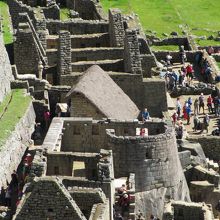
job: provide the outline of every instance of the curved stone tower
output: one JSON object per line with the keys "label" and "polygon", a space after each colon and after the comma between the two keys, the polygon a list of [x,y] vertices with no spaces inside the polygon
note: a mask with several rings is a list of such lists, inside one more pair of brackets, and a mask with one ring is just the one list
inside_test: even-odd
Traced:
{"label": "curved stone tower", "polygon": [[165,201],[169,199],[190,201],[189,192],[188,187],[183,172],[178,155],[175,133],[173,128],[168,126],[164,123],[148,123],[144,124],[148,129],[150,135],[146,137],[134,136],[117,136],[107,131],[109,140],[109,147],[114,151],[114,161],[115,177],[125,176],[131,173],[135,173],[136,201],[136,206],[144,213],[152,213],[161,218]]}

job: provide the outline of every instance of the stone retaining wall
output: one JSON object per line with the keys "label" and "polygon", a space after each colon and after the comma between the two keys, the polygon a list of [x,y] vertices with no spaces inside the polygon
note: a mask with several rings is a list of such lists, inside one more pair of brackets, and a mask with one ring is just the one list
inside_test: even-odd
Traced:
{"label": "stone retaining wall", "polygon": [[195,142],[200,143],[206,156],[207,157],[216,161],[219,161],[220,159],[220,137],[216,136],[210,136],[202,137],[204,136],[199,136],[197,137],[189,137],[188,139]]}
{"label": "stone retaining wall", "polygon": [[12,71],[11,72],[11,67],[9,59],[5,46],[4,47],[3,36],[1,32],[0,33],[0,52],[1,50],[0,57],[0,103],[2,102],[6,94],[11,90],[10,86],[10,82],[13,78]]}
{"label": "stone retaining wall", "polygon": [[102,33],[107,33],[108,31],[109,26],[108,22],[104,21],[99,21],[79,20],[75,20],[65,21],[63,22],[59,20],[55,20],[47,19],[46,22],[47,24],[47,28],[50,34],[54,35],[58,35],[61,29],[62,30],[66,30],[75,35],[78,34],[83,34]]}
{"label": "stone retaining wall", "polygon": [[168,45],[175,45],[179,46],[183,45],[186,51],[187,50],[192,50],[192,47],[191,47],[189,39],[186,37],[175,37],[171,38],[167,38],[159,41],[155,41],[154,40],[153,45],[159,46]]}
{"label": "stone retaining wall", "polygon": [[6,181],[10,182],[11,180],[11,173],[15,170],[16,170],[21,161],[22,158],[28,146],[30,145],[31,141],[31,135],[34,130],[35,120],[35,115],[32,103],[31,103],[26,111],[24,115],[16,126],[15,129],[8,138],[3,146],[0,146],[0,159],[1,163],[0,170],[0,186],[5,185],[6,185]]}

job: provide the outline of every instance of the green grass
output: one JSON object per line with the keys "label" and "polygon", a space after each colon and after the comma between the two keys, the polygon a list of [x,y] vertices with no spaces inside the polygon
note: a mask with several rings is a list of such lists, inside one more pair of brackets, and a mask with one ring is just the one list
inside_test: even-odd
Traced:
{"label": "green grass", "polygon": [[70,19],[70,9],[66,8],[61,8],[60,11],[60,20],[64,21]]}
{"label": "green grass", "polygon": [[220,70],[220,62],[216,62],[219,68]]}
{"label": "green grass", "polygon": [[151,47],[152,51],[179,51],[179,46],[175,45],[169,45],[155,46],[155,45]]}
{"label": "green grass", "polygon": [[[0,120],[0,146],[2,146],[6,140],[10,135],[13,130],[14,130],[16,125],[22,117],[27,109],[31,101],[31,97],[29,96],[25,96],[24,94],[24,90],[18,89],[12,91],[12,99],[7,109],[7,110],[3,116]],[[5,99],[0,105],[0,113],[1,113],[7,104],[9,99],[10,99],[10,95],[8,95]]]}
{"label": "green grass", "polygon": [[196,43],[200,46],[220,46],[220,41],[210,40],[204,40],[196,39]]}
{"label": "green grass", "polygon": [[[220,30],[220,21],[219,17],[220,1],[218,0],[157,0],[101,0],[102,5],[106,11],[110,8],[120,8],[124,14],[133,12],[138,14],[143,27],[145,31],[148,30],[156,31],[158,37],[162,37],[162,33],[166,33],[170,34],[173,30],[181,34],[182,30],[185,29],[193,32],[192,29],[199,29],[201,33],[197,35],[200,36],[204,31],[202,30],[207,29],[215,32],[216,31]],[[210,42],[208,41],[204,42],[200,42],[203,44],[207,43],[209,46]],[[208,31],[208,37],[210,34]],[[184,27],[183,29],[180,27]]]}
{"label": "green grass", "polygon": [[11,30],[11,21],[9,15],[8,6],[6,2],[7,1],[1,0],[0,1],[0,16],[3,20],[1,21],[3,29],[3,33],[4,39],[5,44],[9,44],[13,42],[13,36]]}

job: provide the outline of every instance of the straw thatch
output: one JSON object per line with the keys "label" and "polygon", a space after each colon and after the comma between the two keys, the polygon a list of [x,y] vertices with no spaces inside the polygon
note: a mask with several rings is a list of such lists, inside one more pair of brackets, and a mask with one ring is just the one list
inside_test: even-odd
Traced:
{"label": "straw thatch", "polygon": [[100,112],[108,118],[111,118],[121,120],[129,120],[137,118],[139,113],[139,110],[135,104],[131,100],[116,83],[112,80],[110,76],[98,66],[95,65],[87,69],[79,81],[71,90],[67,95],[68,98],[72,97],[74,100],[74,94],[82,94],[86,98],[94,105],[98,108]]}

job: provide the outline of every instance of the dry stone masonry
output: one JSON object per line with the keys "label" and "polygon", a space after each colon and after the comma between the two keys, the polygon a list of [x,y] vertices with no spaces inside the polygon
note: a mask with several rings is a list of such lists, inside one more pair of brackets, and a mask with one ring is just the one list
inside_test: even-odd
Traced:
{"label": "dry stone masonry", "polygon": [[[87,220],[114,220],[114,215],[118,210],[126,220],[135,220],[140,211],[147,220],[149,212],[163,220],[212,220],[219,214],[215,208],[220,197],[219,186],[220,182],[219,167],[213,160],[219,160],[219,137],[198,136],[187,141],[176,140],[175,132],[170,120],[171,108],[176,108],[171,105],[165,80],[159,77],[161,61],[166,59],[167,51],[152,52],[149,44],[158,45],[184,45],[188,62],[194,63],[196,55],[201,55],[200,69],[206,58],[213,68],[212,81],[218,73],[214,60],[204,51],[194,51],[189,38],[178,36],[157,41],[154,37],[147,38],[135,16],[125,16],[117,9],[111,9],[106,16],[98,0],[7,0],[12,20],[14,37],[13,48],[14,62],[11,67],[0,32],[0,104],[12,88],[24,88],[34,99],[8,138],[0,148],[0,187],[11,181],[11,173],[24,163],[23,159],[28,151],[33,157],[28,175],[25,180],[24,193],[12,218],[14,220]],[[172,96],[197,94],[201,92],[208,94],[216,90],[211,86],[204,88],[197,87],[184,90],[183,88],[173,91]],[[126,184],[126,192],[130,198],[128,210],[122,212],[119,201],[122,197],[119,192],[122,184]],[[144,107],[148,109],[152,118],[148,121],[142,121],[142,111]],[[69,10],[69,18],[64,21],[60,20],[61,8]],[[170,52],[174,62],[181,63],[179,51]],[[45,110],[50,110],[50,119],[45,122]],[[0,208],[0,219],[7,220],[1,210],[8,210]],[[144,130],[145,134],[140,133]]]}

